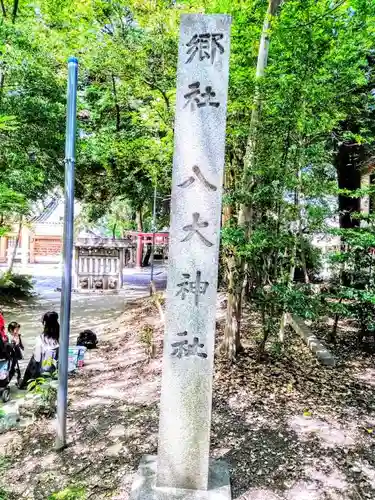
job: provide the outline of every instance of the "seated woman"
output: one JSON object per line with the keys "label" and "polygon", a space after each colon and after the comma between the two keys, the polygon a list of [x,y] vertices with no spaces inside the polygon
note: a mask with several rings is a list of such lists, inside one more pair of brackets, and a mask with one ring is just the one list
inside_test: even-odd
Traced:
{"label": "seated woman", "polygon": [[60,328],[58,320],[58,314],[53,311],[51,312],[47,312],[43,317],[42,321],[44,328],[43,333],[36,338],[36,341],[33,354],[27,367],[25,373],[23,380],[20,386],[21,389],[26,389],[29,381],[36,378],[47,374],[51,375],[56,371],[58,359],[59,337]]}

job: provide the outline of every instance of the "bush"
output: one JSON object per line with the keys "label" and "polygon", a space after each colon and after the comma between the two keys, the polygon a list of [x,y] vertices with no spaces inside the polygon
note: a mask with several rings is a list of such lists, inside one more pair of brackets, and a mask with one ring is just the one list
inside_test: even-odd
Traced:
{"label": "bush", "polygon": [[0,298],[7,301],[11,301],[19,299],[25,299],[30,298],[33,294],[33,286],[31,276],[9,273],[10,272],[5,272],[0,275]]}
{"label": "bush", "polygon": [[0,487],[0,500],[8,500],[9,496],[7,492],[7,491]]}
{"label": "bush", "polygon": [[140,332],[139,337],[140,342],[142,343],[149,358],[154,358],[156,353],[156,346],[154,340],[154,331],[153,327],[149,325],[145,325]]}
{"label": "bush", "polygon": [[27,388],[29,394],[19,406],[19,411],[22,416],[34,417],[37,418],[41,416],[49,418],[54,416],[56,412],[57,390],[50,377],[44,376],[30,381]]}
{"label": "bush", "polygon": [[48,500],[83,500],[87,497],[86,493],[85,488],[81,487],[68,487],[62,491],[58,492],[55,493],[50,496]]}
{"label": "bush", "polygon": [[351,229],[337,231],[341,238],[341,250],[331,254],[330,258],[334,273],[332,277],[333,292],[331,307],[331,314],[335,316],[334,328],[331,336],[333,340],[336,336],[337,324],[340,317],[354,319],[358,326],[358,340],[371,335],[375,336],[375,295],[374,290],[375,278],[374,259],[375,237],[375,228],[371,225]]}

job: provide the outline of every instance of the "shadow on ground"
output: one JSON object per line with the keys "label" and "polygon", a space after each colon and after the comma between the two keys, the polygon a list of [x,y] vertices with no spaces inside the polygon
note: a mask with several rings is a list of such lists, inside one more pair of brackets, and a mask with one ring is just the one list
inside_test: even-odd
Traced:
{"label": "shadow on ground", "polygon": [[[372,374],[373,357],[358,357],[331,369],[320,367],[302,343],[289,332],[284,352],[279,356],[270,356],[263,365],[256,362],[250,333],[246,339],[247,350],[235,365],[228,365],[222,358],[216,360],[212,422],[211,456],[227,460],[231,471],[233,498],[255,500],[358,500],[375,498],[375,461],[374,457],[375,405]],[[71,445],[60,454],[53,451],[54,429],[52,421],[39,422],[21,432],[14,432],[1,436],[0,443],[6,462],[0,477],[0,484],[8,493],[8,499],[24,499],[47,500],[50,494],[70,486],[81,486],[85,492],[81,498],[100,500],[105,498],[128,499],[132,481],[142,455],[157,452],[158,406],[160,391],[162,327],[150,299],[133,305],[121,321],[107,332],[98,351],[90,353],[86,368],[71,383],[68,429]],[[139,333],[145,325],[152,325],[158,344],[158,358],[151,361],[147,357]]]}

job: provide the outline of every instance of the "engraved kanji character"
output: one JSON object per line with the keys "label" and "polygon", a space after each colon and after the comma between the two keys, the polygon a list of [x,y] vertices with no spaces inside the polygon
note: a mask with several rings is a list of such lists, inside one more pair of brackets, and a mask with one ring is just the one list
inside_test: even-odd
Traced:
{"label": "engraved kanji character", "polygon": [[183,227],[183,231],[188,232],[187,236],[180,241],[185,242],[191,240],[196,233],[202,242],[208,247],[214,246],[207,238],[206,240],[205,236],[199,231],[199,229],[208,227],[209,225],[208,221],[199,222],[200,214],[198,213],[193,213],[193,220],[192,224],[187,225]]}
{"label": "engraved kanji character", "polygon": [[195,305],[198,306],[199,302],[199,296],[201,295],[205,295],[207,289],[210,283],[206,282],[202,282],[201,279],[201,271],[197,271],[196,274],[196,278],[195,282],[191,282],[189,283],[190,287],[190,291],[195,294]]}
{"label": "engraved kanji character", "polygon": [[191,275],[187,273],[183,273],[183,278],[185,278],[185,280],[177,285],[180,288],[176,295],[176,296],[181,295],[181,299],[184,300],[186,296],[186,294],[188,294],[190,290],[189,280],[190,276]]}
{"label": "engraved kanji character", "polygon": [[[174,357],[180,358],[184,357],[188,355],[188,350],[189,348],[187,339],[185,339],[180,341],[174,342],[170,345],[173,349],[171,356]],[[187,331],[183,332],[176,334],[179,336],[187,336]]]}
{"label": "engraved kanji character", "polygon": [[[180,358],[196,356],[205,359],[207,358],[207,353],[199,351],[204,348],[204,344],[199,342],[199,338],[194,336],[193,340],[193,344],[189,344],[188,340],[186,339],[170,343],[172,348],[171,357],[182,359]],[[187,337],[188,334],[186,330],[180,333],[177,333],[177,336],[182,337]]]}
{"label": "engraved kanji character", "polygon": [[204,99],[205,97],[205,101],[198,104],[196,105],[199,107],[203,107],[207,105],[208,104],[217,108],[218,107],[220,106],[220,103],[216,102],[212,102],[211,99],[212,98],[216,97],[216,93],[213,91],[211,86],[206,86],[205,91],[205,92],[201,94]]}
{"label": "engraved kanji character", "polygon": [[187,356],[197,356],[203,358],[207,358],[207,354],[202,352],[198,352],[198,349],[202,349],[204,346],[204,344],[199,342],[199,338],[198,337],[194,337],[193,342],[193,344],[189,344],[188,347],[188,351]]}
{"label": "engraved kanji character", "polygon": [[183,96],[186,100],[184,107],[185,109],[190,103],[190,108],[192,111],[196,109],[196,107],[200,108],[208,105],[216,107],[216,108],[220,106],[220,102],[214,102],[210,99],[216,97],[216,93],[213,91],[211,86],[205,86],[205,92],[201,93],[200,88],[200,82],[194,82],[188,86],[191,91],[187,93]]}
{"label": "engraved kanji character", "polygon": [[182,295],[180,296],[183,301],[188,293],[193,293],[195,297],[195,305],[198,306],[199,302],[199,295],[205,295],[207,289],[209,285],[209,283],[205,281],[201,281],[201,271],[197,271],[195,281],[189,281],[190,277],[190,274],[184,272],[183,275],[184,281],[178,284],[179,289],[176,294],[176,296]]}
{"label": "engraved kanji character", "polygon": [[190,103],[191,106],[191,110],[195,109],[194,105],[198,105],[200,101],[199,97],[200,93],[200,82],[196,82],[189,85],[189,89],[192,91],[184,95],[184,98],[188,100],[187,101],[184,106],[185,109]]}
{"label": "engraved kanji character", "polygon": [[217,50],[219,50],[220,54],[224,54],[224,47],[218,41],[223,39],[224,35],[220,33],[216,34],[205,33],[199,35],[195,34],[187,44],[188,49],[187,54],[189,57],[186,62],[186,64],[192,62],[196,54],[199,53],[199,60],[201,61],[205,59],[211,59],[211,62],[214,63],[215,57]]}
{"label": "engraved kanji character", "polygon": [[[212,191],[216,191],[217,187],[207,181],[207,180],[203,175],[198,166],[193,166],[193,169],[192,167],[193,172],[199,180],[203,183],[206,188]],[[191,175],[187,180],[180,184],[178,184],[178,187],[185,188],[189,186],[195,182],[195,178]]]}
{"label": "engraved kanji character", "polygon": [[221,41],[224,37],[224,34],[220,33],[215,33],[211,34],[211,56],[212,62],[213,64],[215,57],[217,48],[221,54],[225,53],[224,52],[224,48],[219,42],[220,39]]}

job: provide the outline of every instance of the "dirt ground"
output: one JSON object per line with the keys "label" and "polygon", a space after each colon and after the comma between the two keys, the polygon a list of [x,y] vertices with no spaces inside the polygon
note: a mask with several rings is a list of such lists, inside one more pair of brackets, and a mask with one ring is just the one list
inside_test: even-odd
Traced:
{"label": "dirt ground", "polygon": [[[342,327],[338,344],[334,351],[338,364],[332,369],[321,367],[291,330],[287,333],[284,353],[272,348],[267,359],[260,364],[256,360],[254,345],[254,331],[246,326],[253,318],[249,315],[244,324],[245,352],[233,366],[216,357],[211,444],[211,456],[225,459],[230,465],[233,498],[256,500],[357,500],[375,499],[375,397],[374,356],[372,346],[356,348],[354,331]],[[142,454],[156,454],[161,370],[162,326],[156,309],[149,299],[142,299],[128,305],[126,311],[104,336],[99,349],[91,352],[85,369],[71,380],[68,431],[70,446],[62,452],[54,452],[54,420],[39,421],[20,431],[13,431],[0,436],[0,500],[93,499],[127,499],[135,472]],[[149,360],[140,332],[147,325],[153,328],[157,346],[156,359]],[[219,317],[218,341],[221,335],[222,323]]]}

